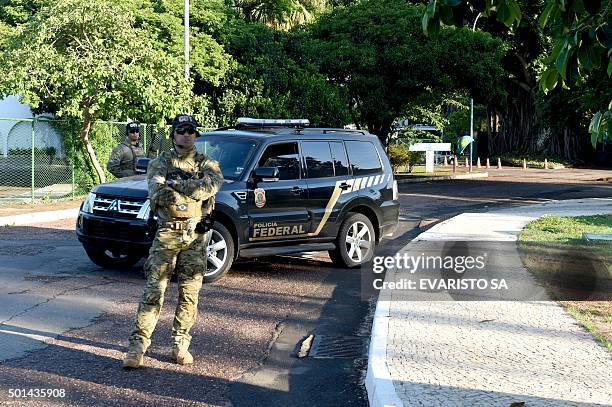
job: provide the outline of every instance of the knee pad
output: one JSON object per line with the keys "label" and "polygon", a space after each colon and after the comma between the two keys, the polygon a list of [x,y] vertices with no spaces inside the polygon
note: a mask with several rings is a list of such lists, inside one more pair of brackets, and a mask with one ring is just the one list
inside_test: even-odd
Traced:
{"label": "knee pad", "polygon": [[143,302],[148,305],[159,305],[161,301],[161,299],[162,293],[160,289],[153,289],[149,290],[149,289],[145,291],[143,298]]}

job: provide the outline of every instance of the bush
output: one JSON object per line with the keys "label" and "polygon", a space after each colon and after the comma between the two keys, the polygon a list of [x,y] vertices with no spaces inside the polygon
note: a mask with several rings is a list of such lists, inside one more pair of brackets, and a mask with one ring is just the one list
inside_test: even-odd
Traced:
{"label": "bush", "polygon": [[503,164],[513,166],[520,167],[523,163],[524,158],[528,167],[533,168],[544,168],[544,159],[546,158],[548,162],[549,168],[559,168],[570,167],[573,165],[566,160],[561,159],[557,157],[548,157],[541,155],[528,155],[524,156],[508,155],[502,155],[500,158]]}
{"label": "bush", "polygon": [[409,148],[403,144],[396,144],[394,145],[389,145],[387,148],[387,154],[391,163],[392,168],[394,173],[397,173],[401,167],[408,167],[408,173],[411,173],[415,164],[418,162],[421,157],[421,152],[409,151]]}
{"label": "bush", "polygon": [[[79,120],[71,119],[54,122],[54,126],[61,132],[63,147],[69,162],[73,165],[75,181],[75,193],[80,194],[84,194],[90,191],[98,182],[95,172],[84,150],[84,147],[79,135],[80,134],[81,124]],[[108,179],[113,179],[112,175],[106,170],[106,164],[109,158],[111,150],[124,138],[123,128],[111,123],[96,122],[92,127],[89,135],[90,141],[96,153],[98,161],[103,168]]]}
{"label": "bush", "polygon": [[[40,148],[35,146],[34,151],[35,156],[56,156],[56,149],[53,147]],[[31,156],[32,152],[32,148],[10,148],[8,151],[8,155]]]}

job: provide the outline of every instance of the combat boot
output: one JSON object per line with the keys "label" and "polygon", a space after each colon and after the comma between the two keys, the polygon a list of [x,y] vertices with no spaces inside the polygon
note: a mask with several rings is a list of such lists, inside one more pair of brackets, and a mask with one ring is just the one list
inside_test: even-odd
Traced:
{"label": "combat boot", "polygon": [[143,364],[143,353],[139,351],[133,350],[127,351],[127,353],[123,361],[122,367],[125,369],[135,369],[141,367]]}
{"label": "combat boot", "polygon": [[193,356],[191,354],[186,348],[175,346],[172,347],[171,359],[177,362],[178,364],[183,365],[193,364],[194,360]]}

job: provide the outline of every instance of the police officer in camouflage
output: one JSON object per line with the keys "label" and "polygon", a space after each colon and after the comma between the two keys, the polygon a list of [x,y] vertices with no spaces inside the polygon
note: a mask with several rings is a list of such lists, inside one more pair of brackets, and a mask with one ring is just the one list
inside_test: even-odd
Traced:
{"label": "police officer in camouflage", "polygon": [[181,365],[193,363],[193,358],[188,349],[191,339],[189,332],[196,319],[198,299],[206,266],[205,248],[207,235],[198,225],[206,214],[211,212],[214,198],[222,183],[223,179],[218,163],[207,156],[196,151],[194,144],[198,125],[191,115],[181,114],[173,121],[172,134],[174,149],[163,153],[149,164],[147,176],[151,209],[157,216],[159,225],[156,236],[145,263],[146,285],[138,310],[134,328],[129,341],[129,349],[123,361],[123,368],[137,368],[143,365],[143,356],[150,344],[150,339],[157,322],[168,283],[173,272],[177,272],[179,297],[172,329],[172,349],[171,358]]}
{"label": "police officer in camouflage", "polygon": [[127,124],[126,129],[126,139],[112,150],[110,158],[107,164],[108,171],[118,178],[136,175],[135,165],[138,158],[144,157],[144,152],[143,148],[140,144],[140,129],[138,123],[132,122]]}

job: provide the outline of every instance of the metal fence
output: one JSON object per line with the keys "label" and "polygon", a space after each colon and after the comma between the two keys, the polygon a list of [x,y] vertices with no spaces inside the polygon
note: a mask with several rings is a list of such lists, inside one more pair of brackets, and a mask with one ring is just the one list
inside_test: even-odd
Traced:
{"label": "metal fence", "polygon": [[[44,199],[72,198],[84,193],[93,185],[82,175],[88,171],[87,164],[77,158],[82,151],[82,143],[79,139],[79,123],[47,118],[21,119],[16,118],[0,118],[0,202],[29,201]],[[97,121],[92,127],[90,138],[100,165],[105,168],[112,148],[125,139],[126,122],[107,122]],[[156,153],[169,149],[171,145],[169,141],[169,126],[160,126],[149,124],[141,124],[141,142],[146,153],[153,142],[153,149]],[[112,175],[108,174],[108,179],[113,179]]]}

